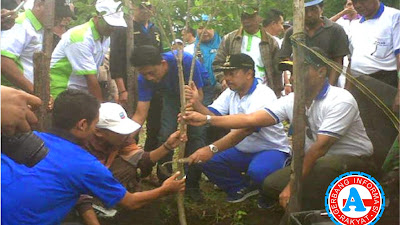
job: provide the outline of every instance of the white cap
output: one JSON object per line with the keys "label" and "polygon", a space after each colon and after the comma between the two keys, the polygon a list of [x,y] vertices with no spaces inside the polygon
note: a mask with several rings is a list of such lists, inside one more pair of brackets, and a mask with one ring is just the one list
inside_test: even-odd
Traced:
{"label": "white cap", "polygon": [[183,41],[180,39],[175,39],[172,43],[172,44],[176,44],[180,43],[183,44]]}
{"label": "white cap", "polygon": [[109,103],[102,103],[99,110],[99,121],[96,126],[98,128],[107,129],[119,134],[125,135],[130,134],[138,130],[141,126],[137,123],[129,118],[125,110],[119,104],[113,103],[107,102]]}
{"label": "white cap", "polygon": [[106,14],[102,14],[102,16],[107,23],[112,26],[128,27],[127,26],[127,25],[124,18],[124,14],[122,10],[122,7],[118,7],[121,5],[121,1],[116,2],[113,0],[97,0],[96,5],[96,10],[100,13],[106,12],[104,13]]}

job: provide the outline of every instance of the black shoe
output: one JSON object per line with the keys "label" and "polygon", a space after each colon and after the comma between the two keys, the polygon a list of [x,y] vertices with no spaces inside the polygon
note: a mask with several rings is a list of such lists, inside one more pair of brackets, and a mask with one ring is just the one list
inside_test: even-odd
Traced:
{"label": "black shoe", "polygon": [[243,201],[252,196],[258,195],[259,193],[259,189],[253,186],[254,187],[247,187],[243,188],[234,194],[229,194],[227,197],[227,202],[232,203],[238,203]]}
{"label": "black shoe", "polygon": [[187,188],[185,191],[185,196],[191,200],[197,203],[201,203],[205,202],[204,198],[199,188]]}
{"label": "black shoe", "polygon": [[257,205],[259,209],[270,209],[274,208],[277,204],[277,201],[276,200],[272,200],[263,196],[260,196],[258,200]]}

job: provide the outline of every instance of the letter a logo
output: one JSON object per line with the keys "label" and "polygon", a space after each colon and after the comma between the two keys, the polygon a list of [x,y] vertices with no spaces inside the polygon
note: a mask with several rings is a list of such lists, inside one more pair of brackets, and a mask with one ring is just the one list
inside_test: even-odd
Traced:
{"label": "letter a logo", "polygon": [[351,211],[350,206],[355,206],[355,211],[358,212],[362,212],[366,211],[366,209],[360,196],[359,193],[355,187],[353,187],[350,189],[350,193],[345,205],[345,206],[342,210],[342,211],[347,212]]}

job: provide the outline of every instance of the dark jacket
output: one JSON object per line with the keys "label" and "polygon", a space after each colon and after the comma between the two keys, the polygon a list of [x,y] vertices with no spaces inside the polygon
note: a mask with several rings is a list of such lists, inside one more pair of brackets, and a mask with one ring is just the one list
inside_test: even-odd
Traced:
{"label": "dark jacket", "polygon": [[[277,65],[279,61],[278,56],[278,52],[279,48],[278,44],[274,38],[265,31],[265,30],[261,28],[261,42],[259,43],[262,60],[265,67],[267,81],[269,85],[274,91],[275,93],[279,93],[283,89],[281,73],[279,73]],[[243,32],[243,26],[240,29],[233,31],[226,35],[224,37],[219,47],[217,54],[213,63],[214,70],[224,64],[228,55],[236,54],[241,53],[242,38]],[[216,77],[220,80],[222,74],[215,73]]]}

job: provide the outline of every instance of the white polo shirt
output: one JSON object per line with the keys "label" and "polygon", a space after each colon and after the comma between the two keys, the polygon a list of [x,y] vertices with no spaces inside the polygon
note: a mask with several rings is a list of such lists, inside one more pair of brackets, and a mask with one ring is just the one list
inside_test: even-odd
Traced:
{"label": "white polo shirt", "polygon": [[[225,115],[244,114],[248,114],[264,108],[272,106],[277,100],[276,96],[270,88],[263,84],[259,84],[255,78],[252,86],[246,95],[241,98],[238,93],[233,91],[228,88],[210,105],[207,107],[216,115]],[[264,127],[255,132],[247,137],[235,146],[238,150],[248,153],[253,153],[270,149],[275,149],[290,154],[291,151],[288,140],[281,123],[268,127]]]}
{"label": "white polo shirt", "polygon": [[381,3],[380,8],[376,15],[372,18],[367,20],[363,17],[356,23],[352,26],[352,30],[349,37],[351,56],[351,69],[362,74],[371,74],[381,70],[388,71],[393,71],[397,70],[396,59],[396,55],[400,53],[400,10],[385,6]]}
{"label": "white polo shirt", "polygon": [[[1,55],[8,58],[12,59],[16,63],[18,67],[23,73],[25,78],[29,80],[32,84],[34,80],[33,69],[33,55],[34,53],[42,50],[43,35],[44,31],[43,31],[41,23],[37,19],[30,9],[25,11],[25,12],[19,15],[15,21],[15,25],[9,30],[1,31]],[[2,84],[5,85],[11,86],[11,83],[2,76]]]}
{"label": "white polo shirt", "polygon": [[[360,116],[358,106],[356,100],[348,91],[338,87],[331,86],[327,81],[317,97],[306,111],[306,115],[312,134],[312,139],[306,135],[305,150],[306,152],[317,138],[317,134],[322,134],[338,138],[337,142],[328,150],[327,155],[342,155],[365,156],[371,156],[373,153],[373,146],[367,134]],[[294,93],[290,93],[289,95],[281,98],[272,106],[264,108],[278,122],[288,119],[293,122]]]}
{"label": "white polo shirt", "polygon": [[83,75],[98,74],[98,69],[102,64],[110,44],[110,38],[106,38],[102,40],[100,35],[96,29],[92,19],[86,23],[73,28],[69,30],[65,33],[53,52],[51,60],[50,71],[50,81],[51,94],[55,99],[60,93],[68,88],[88,91],[86,78]]}
{"label": "white polo shirt", "polygon": [[266,73],[261,55],[260,48],[259,46],[261,42],[261,32],[260,30],[255,34],[249,34],[245,31],[243,31],[243,35],[241,49],[241,53],[247,54],[248,55],[252,58],[255,63],[255,77],[263,81],[265,80]]}

